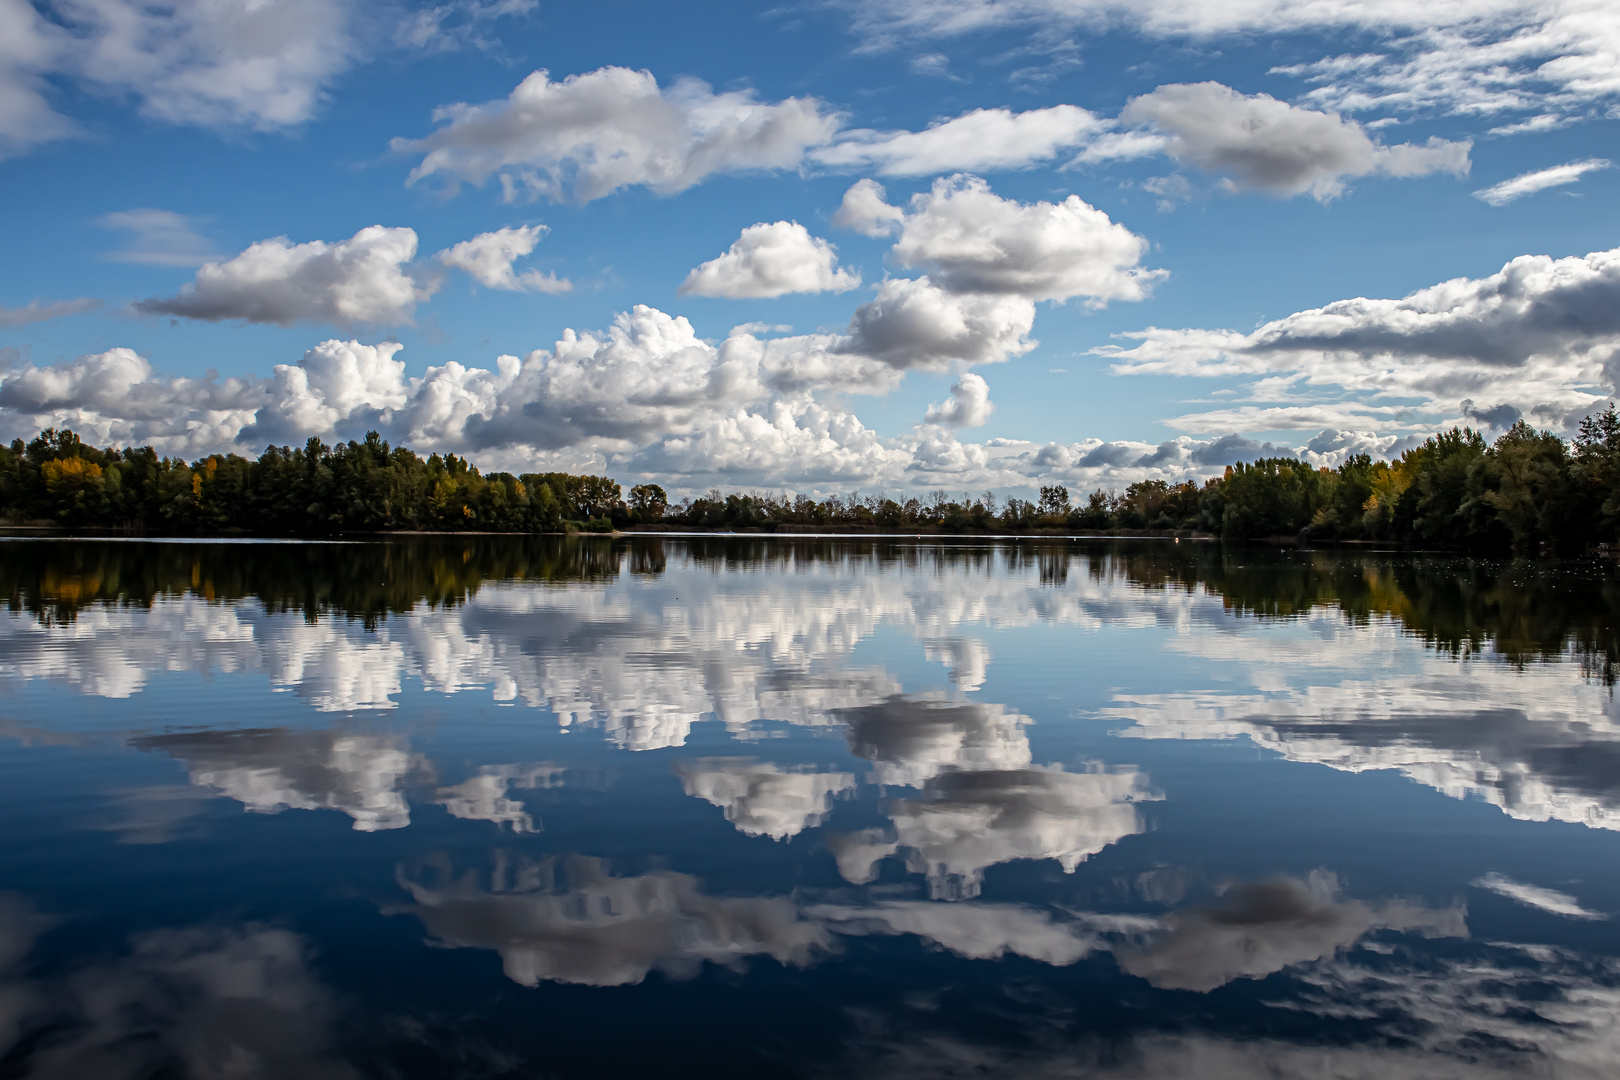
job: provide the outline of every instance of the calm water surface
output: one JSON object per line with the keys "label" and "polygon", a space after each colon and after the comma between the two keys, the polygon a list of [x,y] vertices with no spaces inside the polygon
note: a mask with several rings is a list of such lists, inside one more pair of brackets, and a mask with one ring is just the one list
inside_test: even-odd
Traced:
{"label": "calm water surface", "polygon": [[330,545],[0,540],[0,1077],[707,1077],[1611,1077],[1620,1073],[1620,722],[1613,694],[1620,576],[1600,563],[1490,563],[1425,556],[1067,542],[428,538]]}

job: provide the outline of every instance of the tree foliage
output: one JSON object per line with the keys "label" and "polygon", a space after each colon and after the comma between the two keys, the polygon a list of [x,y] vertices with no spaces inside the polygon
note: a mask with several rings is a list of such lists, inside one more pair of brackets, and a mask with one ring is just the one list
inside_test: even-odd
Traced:
{"label": "tree foliage", "polygon": [[237,531],[261,535],[321,535],[402,530],[532,532],[562,531],[569,522],[612,524],[615,513],[629,524],[616,483],[607,477],[554,473],[534,474],[484,473],[457,454],[420,456],[403,447],[392,447],[374,431],[358,442],[328,446],[314,437],[300,448],[270,446],[255,461],[233,454],[208,456],[194,462],[160,457],[149,447],[99,449],[85,444],[72,432],[51,429],[29,442],[0,447],[0,512],[13,519],[54,521],[69,528],[98,527],[192,535]]}

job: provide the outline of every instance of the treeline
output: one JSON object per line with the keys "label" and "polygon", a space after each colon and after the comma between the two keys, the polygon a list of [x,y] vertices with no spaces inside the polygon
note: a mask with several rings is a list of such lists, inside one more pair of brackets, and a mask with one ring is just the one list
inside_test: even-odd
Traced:
{"label": "treeline", "polygon": [[423,458],[376,435],[332,447],[312,438],[303,448],[270,447],[256,460],[217,454],[193,462],[159,457],[150,447],[121,449],[87,447],[70,431],[51,430],[0,450],[0,514],[14,521],[49,520],[69,528],[101,528],[197,535],[227,532],[300,536],[407,530],[515,532],[598,531],[654,527],[733,531],[1134,532],[1201,533],[1235,539],[1302,536],[1314,540],[1365,540],[1484,551],[1570,554],[1615,542],[1620,525],[1620,419],[1613,406],[1584,420],[1572,442],[1520,422],[1491,444],[1470,428],[1443,432],[1391,462],[1355,455],[1333,470],[1282,457],[1235,465],[1203,484],[1141,481],[1121,492],[1098,490],[1077,499],[1062,485],[1041,487],[1037,501],[975,497],[890,498],[883,495],[811,497],[714,491],[673,505],[659,485],[635,485],[626,500],[612,478],[555,473],[484,473],[454,454]]}
{"label": "treeline", "polygon": [[1390,463],[1355,454],[1336,469],[1320,468],[1287,457],[1230,465],[1221,478],[1173,485],[1157,479],[1131,484],[1124,492],[1097,490],[1077,501],[1064,486],[1041,487],[1037,503],[1013,498],[998,507],[993,494],[951,502],[941,494],[902,502],[882,496],[812,499],[714,493],[671,509],[663,520],[693,528],[867,527],[896,530],[1121,532],[1142,531],[1201,533],[1232,539],[1301,537],[1318,540],[1364,540],[1483,551],[1570,554],[1615,542],[1620,524],[1620,420],[1613,406],[1584,420],[1573,443],[1520,422],[1491,444],[1470,428],[1439,433]]}
{"label": "treeline", "polygon": [[234,454],[212,455],[193,462],[159,456],[152,448],[96,448],[83,443],[73,431],[52,429],[25,444],[20,439],[0,451],[0,514],[15,521],[49,520],[65,527],[196,535],[238,532],[256,535],[310,536],[404,530],[447,531],[560,532],[572,526],[585,530],[612,531],[614,512],[621,507],[619,485],[607,477],[552,473],[534,474],[484,473],[456,454],[421,456],[403,447],[392,447],[373,431],[362,441],[330,446],[313,437],[302,448],[270,447],[255,461]]}

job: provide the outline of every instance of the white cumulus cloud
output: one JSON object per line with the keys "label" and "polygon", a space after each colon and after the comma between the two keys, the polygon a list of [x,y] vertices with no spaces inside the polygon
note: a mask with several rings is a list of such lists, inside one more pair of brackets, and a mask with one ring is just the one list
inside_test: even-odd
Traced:
{"label": "white cumulus cloud", "polygon": [[897,369],[944,370],[952,361],[964,364],[995,363],[1026,353],[1037,344],[1027,336],[1034,325],[1034,303],[1023,296],[952,292],[924,279],[890,279],[882,283],[874,300],[860,306],[853,315],[849,335],[838,347],[838,351],[875,358]]}
{"label": "white cumulus cloud", "polygon": [[914,197],[892,256],[902,266],[926,269],[932,281],[953,292],[1015,295],[1034,300],[1061,300],[1082,296],[1098,307],[1110,300],[1142,300],[1168,272],[1142,269],[1139,264],[1149,244],[1073,194],[1062,202],[1024,204],[995,195],[983,180],[968,175],[937,180],[930,191]]}
{"label": "white cumulus cloud", "polygon": [[480,104],[453,104],[434,113],[442,126],[421,140],[394,139],[395,151],[423,155],[409,181],[440,177],[453,186],[461,182],[480,184],[499,174],[509,199],[523,193],[584,203],[627,186],[644,185],[665,194],[681,191],[715,173],[796,168],[808,148],[828,142],[839,121],[820,100],[799,97],[766,104],[745,90],[716,94],[705,83],[687,78],[662,89],[649,71],[606,67],[553,82],[544,69],[528,75],[507,98]]}
{"label": "white cumulus cloud", "polygon": [[950,395],[945,401],[929,406],[925,418],[926,422],[956,427],[975,427],[984,425],[995,406],[990,402],[988,386],[983,377],[971,372],[963,374],[950,388]]}
{"label": "white cumulus cloud", "polygon": [[831,219],[833,225],[873,237],[889,236],[903,222],[905,214],[903,210],[886,202],[886,192],[882,185],[871,179],[863,179],[852,185],[844,195],[839,208]]}
{"label": "white cumulus cloud", "polygon": [[363,228],[350,239],[330,244],[319,240],[295,245],[283,236],[258,242],[228,261],[205,263],[178,295],[138,301],[136,309],[146,314],[169,315],[208,321],[238,320],[287,326],[300,321],[340,325],[410,323],[415,305],[429,296],[433,285],[417,283],[404,269],[415,257],[418,239],[413,229],[378,226]]}
{"label": "white cumulus cloud", "polygon": [[835,249],[826,240],[812,236],[801,223],[786,221],[748,225],[726,253],[704,263],[690,272],[679,290],[684,295],[739,298],[767,298],[793,293],[842,292],[860,286],[859,272],[838,267]]}
{"label": "white cumulus cloud", "polygon": [[514,261],[531,253],[547,230],[543,225],[508,227],[484,233],[439,252],[435,258],[444,265],[462,270],[489,289],[559,293],[571,291],[573,282],[531,268],[518,273],[513,268]]}

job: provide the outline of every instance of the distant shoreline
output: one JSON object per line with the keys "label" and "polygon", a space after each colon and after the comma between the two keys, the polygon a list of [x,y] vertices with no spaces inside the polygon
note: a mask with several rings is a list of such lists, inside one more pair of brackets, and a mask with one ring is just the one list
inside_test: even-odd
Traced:
{"label": "distant shoreline", "polygon": [[461,538],[482,537],[542,537],[617,538],[650,537],[699,538],[703,537],[825,539],[863,538],[876,540],[957,539],[1010,541],[1027,540],[1150,540],[1278,546],[1305,545],[1336,547],[1389,547],[1388,542],[1280,536],[1231,540],[1210,533],[1172,530],[1106,530],[1079,532],[1051,529],[1035,529],[1013,533],[932,528],[890,531],[867,527],[818,527],[794,525],[773,528],[723,529],[696,529],[689,527],[641,527],[603,532],[580,530],[561,532],[394,530],[305,537],[228,531],[200,534],[153,533],[115,529],[66,529],[50,524],[0,524],[0,539],[56,539],[188,542],[352,543],[401,537]]}

